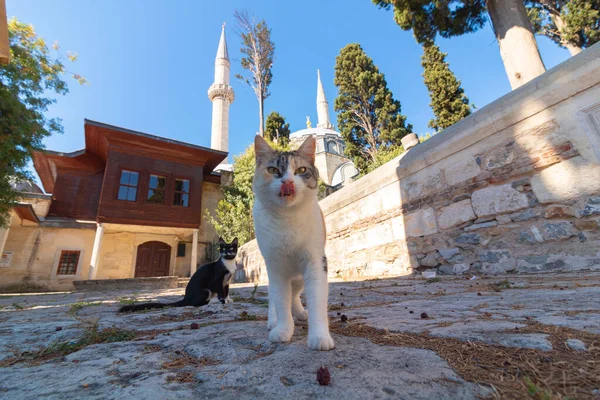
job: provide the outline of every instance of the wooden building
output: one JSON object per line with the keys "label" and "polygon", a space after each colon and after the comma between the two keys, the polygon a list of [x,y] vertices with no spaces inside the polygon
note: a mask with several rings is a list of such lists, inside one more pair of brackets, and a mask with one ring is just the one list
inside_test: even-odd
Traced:
{"label": "wooden building", "polygon": [[85,148],[71,153],[40,151],[33,154],[34,165],[47,195],[34,185],[18,188],[24,192],[23,201],[12,209],[10,227],[0,232],[0,270],[3,286],[28,282],[54,289],[71,289],[74,280],[167,276],[188,276],[209,256],[208,251],[215,238],[214,229],[202,219],[205,209],[214,209],[220,198],[220,175],[213,170],[228,156],[226,152],[184,143],[85,119]]}

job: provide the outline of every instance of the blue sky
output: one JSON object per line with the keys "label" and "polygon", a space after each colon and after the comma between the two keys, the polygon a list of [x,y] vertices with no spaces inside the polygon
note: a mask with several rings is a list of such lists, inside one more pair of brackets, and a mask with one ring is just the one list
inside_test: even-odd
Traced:
{"label": "blue sky", "polygon": [[[432,115],[420,63],[421,49],[410,32],[403,31],[394,23],[392,12],[378,9],[370,0],[239,1],[195,0],[160,1],[156,0],[59,0],[51,1],[29,0],[7,0],[7,15],[34,25],[37,31],[49,44],[58,39],[63,51],[70,50],[79,53],[79,60],[68,67],[89,80],[90,86],[80,86],[70,79],[70,94],[60,97],[49,113],[63,119],[65,133],[45,140],[46,148],[59,151],[72,151],[84,147],[83,118],[210,147],[211,104],[207,97],[207,90],[213,80],[214,62],[222,23],[227,22],[228,45],[232,66],[232,84],[237,98],[230,110],[230,155],[240,154],[251,142],[258,127],[258,106],[253,92],[233,77],[242,71],[240,66],[239,39],[234,32],[233,10],[244,8],[265,20],[271,28],[276,48],[271,95],[265,102],[265,116],[274,109],[285,116],[293,131],[305,128],[306,115],[316,124],[316,70],[320,68],[333,123],[337,125],[333,107],[336,90],[333,81],[335,58],[346,44],[358,42],[385,75],[389,86],[416,133],[423,134],[428,131],[427,124]],[[438,42],[472,102],[480,108],[511,90],[491,28],[487,26],[476,33]],[[545,65],[548,69],[567,59],[570,54],[545,38],[537,38]]]}

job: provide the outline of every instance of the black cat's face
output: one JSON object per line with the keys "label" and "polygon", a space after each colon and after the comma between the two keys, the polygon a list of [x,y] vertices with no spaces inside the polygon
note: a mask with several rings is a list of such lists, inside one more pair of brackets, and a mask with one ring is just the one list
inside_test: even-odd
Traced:
{"label": "black cat's face", "polygon": [[219,238],[219,244],[220,254],[224,259],[231,260],[235,259],[238,249],[238,239],[236,238],[230,243],[229,244],[225,242],[222,238]]}

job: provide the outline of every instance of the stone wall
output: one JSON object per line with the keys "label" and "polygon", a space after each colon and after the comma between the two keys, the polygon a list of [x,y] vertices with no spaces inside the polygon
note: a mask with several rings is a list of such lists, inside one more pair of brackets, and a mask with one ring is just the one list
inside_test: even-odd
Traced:
{"label": "stone wall", "polygon": [[[35,285],[57,290],[72,289],[74,280],[87,278],[95,234],[95,229],[72,229],[41,227],[27,221],[20,221],[19,217],[11,212],[11,225],[4,250],[11,253],[10,265],[0,268],[1,283],[0,288],[15,285]],[[62,250],[80,250],[81,254],[76,276],[65,276],[55,275],[59,256]]]}
{"label": "stone wall", "polygon": [[[425,269],[434,269],[443,274],[496,274],[508,272],[532,272],[600,269],[600,45],[596,45],[501,98],[367,175],[321,201],[328,232],[327,252],[330,277],[349,278],[410,274]],[[245,273],[244,279],[265,280],[264,265],[252,241],[240,250],[240,263]]]}

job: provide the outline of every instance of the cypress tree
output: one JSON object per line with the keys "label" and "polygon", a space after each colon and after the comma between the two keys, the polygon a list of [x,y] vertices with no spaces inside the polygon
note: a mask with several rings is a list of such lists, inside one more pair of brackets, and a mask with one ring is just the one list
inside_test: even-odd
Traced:
{"label": "cypress tree", "polygon": [[365,170],[376,161],[378,153],[382,148],[395,148],[401,145],[401,138],[412,132],[412,125],[406,123],[406,117],[401,114],[400,102],[394,99],[392,92],[388,89],[385,77],[374,64],[372,59],[368,57],[359,44],[349,44],[341,50],[336,60],[334,84],[338,87],[338,96],[335,100],[335,109],[338,113],[338,126],[346,145],[345,154],[352,158],[359,169]]}
{"label": "cypress tree", "polygon": [[445,60],[446,54],[441,52],[439,47],[433,43],[429,43],[423,46],[424,52],[422,56],[422,65],[424,69],[423,75],[425,83],[428,89],[431,100],[430,105],[433,111],[435,118],[429,121],[428,126],[438,132],[450,126],[464,118],[470,114],[472,110],[467,97],[464,93],[459,81],[450,69],[448,64]]}
{"label": "cypress tree", "polygon": [[287,123],[284,117],[277,112],[273,111],[268,116],[266,120],[265,138],[273,142],[274,142],[276,138],[279,145],[286,146],[289,142],[289,137],[291,132],[289,128],[289,123]]}

